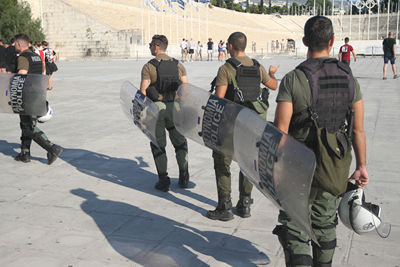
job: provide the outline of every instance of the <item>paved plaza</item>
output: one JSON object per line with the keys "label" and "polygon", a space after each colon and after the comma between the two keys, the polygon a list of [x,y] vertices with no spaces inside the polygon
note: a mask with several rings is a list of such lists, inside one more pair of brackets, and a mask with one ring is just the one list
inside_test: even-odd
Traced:
{"label": "paved plaza", "polygon": [[[141,67],[146,61],[121,60],[99,61],[68,61],[59,63],[59,70],[54,76],[54,89],[48,93],[48,99],[55,113],[52,120],[39,126],[53,142],[63,147],[64,151],[53,165],[47,165],[46,152],[36,144],[31,145],[32,161],[26,165],[13,159],[19,151],[20,133],[18,116],[0,113],[0,266],[14,267],[81,266],[185,266],[284,266],[283,252],[277,239],[271,232],[277,222],[278,209],[255,188],[253,195],[252,217],[246,219],[236,216],[234,220],[227,222],[213,221],[206,218],[206,212],[216,206],[217,195],[211,150],[189,140],[189,168],[191,179],[188,190],[178,187],[178,172],[173,148],[168,140],[167,150],[172,189],[166,193],[155,190],[154,185],[158,179],[148,140],[137,128],[133,127],[122,112],[119,101],[119,91],[123,81],[128,80],[139,87]],[[400,79],[393,80],[390,68],[387,81],[382,80],[383,58],[360,58],[350,66],[360,83],[365,103],[365,126],[367,138],[367,154],[370,182],[366,190],[367,201],[381,205],[384,220],[392,224],[392,234],[385,240],[375,234],[360,236],[338,223],[338,242],[333,267],[400,267],[400,118]],[[221,61],[184,63],[188,72],[189,82],[208,90]],[[279,80],[304,59],[271,58],[259,60],[264,66],[281,64],[276,76]],[[232,163],[232,202],[236,204],[238,197],[238,165]],[[273,120],[277,92],[271,92],[268,120]]]}

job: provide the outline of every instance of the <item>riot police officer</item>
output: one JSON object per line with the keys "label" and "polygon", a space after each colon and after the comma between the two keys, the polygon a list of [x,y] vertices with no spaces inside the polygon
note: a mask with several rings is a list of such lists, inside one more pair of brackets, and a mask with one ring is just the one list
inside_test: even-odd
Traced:
{"label": "riot police officer", "polygon": [[185,68],[175,59],[170,57],[165,53],[168,46],[168,40],[166,36],[162,35],[154,35],[149,46],[151,53],[155,57],[143,66],[141,74],[141,83],[140,88],[141,92],[149,97],[159,108],[159,116],[156,126],[156,135],[157,145],[150,143],[151,150],[155,161],[159,180],[154,187],[158,190],[168,192],[170,184],[170,179],[167,172],[167,158],[165,149],[166,145],[166,129],[169,133],[169,137],[175,149],[176,157],[179,169],[179,186],[187,189],[189,180],[188,163],[188,152],[187,141],[184,136],[177,131],[174,125],[172,116],[173,112],[174,100],[176,92],[180,84],[188,82]]}
{"label": "riot police officer", "polygon": [[[216,80],[216,95],[221,98],[225,98],[252,109],[265,119],[268,106],[267,98],[268,92],[268,88],[260,89],[260,82],[272,90],[277,89],[277,81],[274,75],[279,66],[270,66],[268,75],[263,66],[254,59],[249,58],[245,53],[247,41],[246,35],[241,32],[234,32],[228,38],[227,47],[231,57],[224,65],[219,68]],[[213,151],[214,166],[216,178],[218,197],[218,205],[215,210],[208,211],[207,217],[214,220],[228,221],[233,219],[231,196],[231,181],[230,166],[232,159],[230,155],[225,155],[217,151]],[[238,215],[244,218],[250,217],[250,205],[252,204],[251,193],[253,185],[249,182],[242,172],[239,173],[239,200],[236,206]]]}
{"label": "riot police officer", "polygon": [[[22,132],[21,137],[21,152],[14,159],[25,163],[30,162],[30,148],[32,140],[35,142],[47,151],[48,165],[52,164],[62,152],[62,148],[58,145],[54,144],[47,138],[46,134],[37,127],[38,116],[34,115],[20,115],[20,127]],[[32,52],[29,48],[29,37],[24,34],[20,34],[15,37],[15,49],[20,53],[16,63],[17,74],[37,74],[41,75],[43,71],[43,64],[40,56]]]}
{"label": "riot police officer", "polygon": [[280,85],[274,123],[278,129],[291,135],[314,151],[316,158],[316,166],[309,198],[312,228],[319,244],[312,242],[312,253],[309,246],[310,238],[284,211],[280,211],[278,220],[281,224],[274,229],[273,233],[277,235],[285,253],[286,266],[331,266],[336,243],[337,210],[340,196],[346,191],[351,160],[351,140],[353,144],[356,160],[356,169],[351,178],[355,180],[357,185],[361,187],[368,183],[368,174],[366,168],[366,150],[365,135],[363,125],[364,109],[359,84],[352,74],[350,67],[344,63],[329,57],[334,41],[334,34],[331,20],[322,16],[316,16],[309,19],[305,24],[303,42],[308,48],[307,60],[302,63],[294,70],[285,75]]}

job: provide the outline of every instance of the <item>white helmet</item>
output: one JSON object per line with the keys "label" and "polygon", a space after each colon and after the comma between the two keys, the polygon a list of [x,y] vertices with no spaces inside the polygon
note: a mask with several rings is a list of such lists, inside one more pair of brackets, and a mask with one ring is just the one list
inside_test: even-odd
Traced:
{"label": "white helmet", "polygon": [[346,192],[343,196],[339,205],[339,209],[338,210],[340,219],[345,226],[350,229],[361,235],[372,231],[375,229],[379,235],[383,238],[389,237],[391,227],[390,224],[383,223],[380,217],[381,210],[379,206],[371,203],[366,203],[365,200],[364,192],[362,188],[358,188]]}
{"label": "white helmet", "polygon": [[38,121],[41,123],[43,123],[51,119],[53,115],[53,111],[48,102],[49,101],[46,101],[47,113],[44,115],[38,118]]}

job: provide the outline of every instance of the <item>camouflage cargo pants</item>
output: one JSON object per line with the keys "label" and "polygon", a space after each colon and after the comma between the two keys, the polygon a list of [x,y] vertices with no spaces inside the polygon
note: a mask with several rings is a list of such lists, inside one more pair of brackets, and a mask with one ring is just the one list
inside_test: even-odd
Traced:
{"label": "camouflage cargo pants", "polygon": [[159,109],[159,116],[156,125],[156,137],[159,147],[156,146],[151,143],[151,148],[152,152],[155,162],[157,170],[159,176],[167,176],[167,157],[165,152],[166,142],[166,130],[168,131],[170,140],[173,145],[175,149],[176,158],[180,172],[187,171],[188,167],[188,150],[186,138],[177,131],[174,125],[173,120],[173,114],[174,102],[164,102],[159,101],[155,102]]}
{"label": "camouflage cargo pants", "polygon": [[30,147],[33,139],[38,145],[39,145],[48,151],[50,150],[53,144],[54,143],[50,142],[45,133],[40,130],[36,125],[37,125],[37,116],[21,115],[20,114],[20,118],[21,138],[21,152],[30,152]]}
{"label": "camouflage cargo pants", "polygon": [[339,197],[338,197],[318,188],[312,187],[310,195],[310,211],[312,227],[320,246],[312,242],[312,254],[309,246],[310,238],[285,212],[281,211],[277,220],[282,224],[275,228],[273,233],[277,235],[285,253],[286,266],[312,266],[325,267],[332,266],[332,260],[336,245],[336,226],[338,222],[337,215],[337,210],[339,203]]}

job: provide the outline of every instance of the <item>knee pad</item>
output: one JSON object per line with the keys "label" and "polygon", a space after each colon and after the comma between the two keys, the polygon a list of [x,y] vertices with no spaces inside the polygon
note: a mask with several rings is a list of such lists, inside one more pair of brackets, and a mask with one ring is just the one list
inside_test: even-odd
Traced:
{"label": "knee pad", "polygon": [[159,158],[157,157],[161,156],[166,153],[165,148],[160,148],[155,145],[151,142],[150,145],[152,153],[154,158]]}
{"label": "knee pad", "polygon": [[187,152],[188,150],[187,141],[185,140],[181,145],[175,146],[174,145],[175,151],[176,153],[182,150],[183,151]]}

